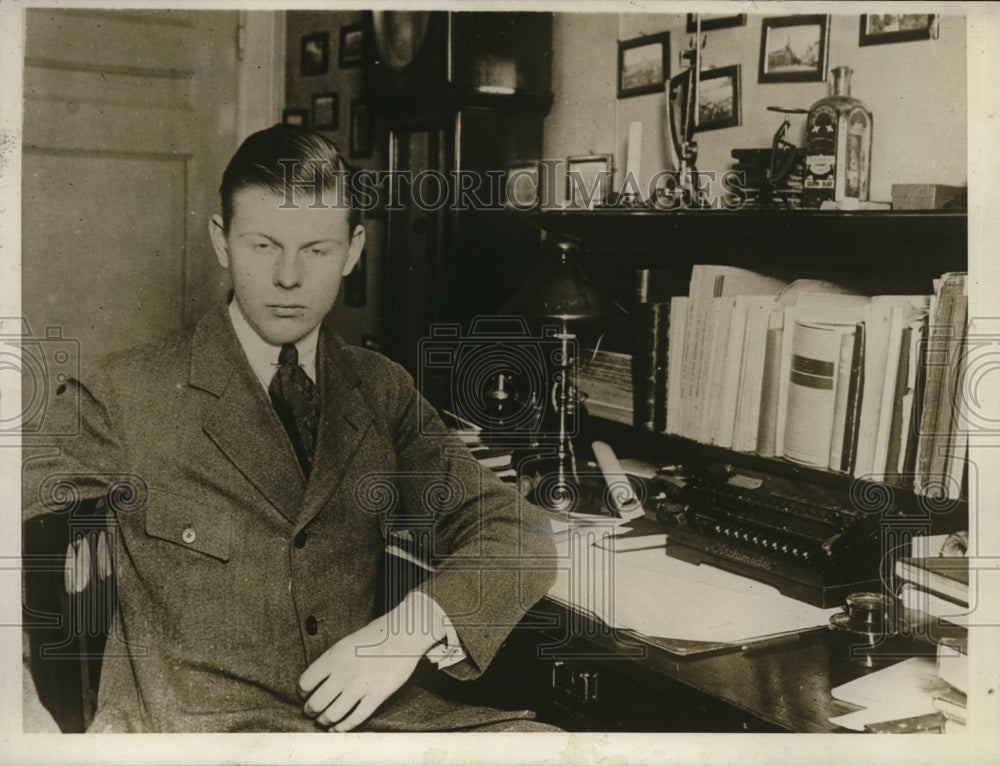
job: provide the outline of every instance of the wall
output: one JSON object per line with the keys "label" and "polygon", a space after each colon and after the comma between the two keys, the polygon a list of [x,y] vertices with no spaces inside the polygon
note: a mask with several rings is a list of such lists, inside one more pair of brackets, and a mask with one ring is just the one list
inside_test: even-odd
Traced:
{"label": "wall", "polygon": [[[353,166],[365,168],[384,168],[388,167],[387,146],[376,141],[372,158],[358,158],[350,155],[350,99],[363,96],[363,73],[361,67],[339,68],[338,61],[340,27],[362,21],[363,11],[338,12],[288,12],[286,16],[287,65],[285,87],[286,107],[311,110],[312,95],[332,91],[339,94],[339,128],[323,132],[335,142]],[[366,231],[366,302],[364,307],[349,307],[344,305],[344,289],[327,321],[350,343],[360,344],[364,335],[379,336],[380,281],[379,276],[383,254],[384,232],[383,221],[366,215],[363,221]],[[301,72],[301,39],[303,35],[327,31],[330,39],[329,68],[327,74],[302,77]],[[385,134],[376,128],[372,135]]]}
{"label": "wall", "polygon": [[[874,115],[871,199],[890,200],[892,183],[929,183],[966,184],[966,37],[964,17],[943,16],[938,40],[858,47],[859,19],[856,14],[831,17],[828,69],[845,64],[854,70],[851,93],[865,102]],[[665,147],[664,95],[656,94],[616,99],[617,40],[670,31],[672,75],[679,71],[678,55],[694,36],[686,34],[686,14],[555,14],[553,44],[554,107],[546,123],[544,157],[555,159],[579,154],[614,153],[616,168],[616,189],[624,172],[628,126],[633,119],[643,122],[642,166],[643,184],[658,170],[670,167]],[[832,74],[825,83],[759,84],[757,78],[762,16],[749,15],[746,26],[708,32],[703,54],[703,69],[734,64],[741,65],[742,126],[696,133],[699,169],[720,172],[734,164],[729,152],[734,148],[769,147],[782,116],[766,110],[769,105],[807,108],[830,91]],[[788,138],[801,146],[806,115],[794,117]],[[563,200],[564,182],[560,176],[555,197]]]}

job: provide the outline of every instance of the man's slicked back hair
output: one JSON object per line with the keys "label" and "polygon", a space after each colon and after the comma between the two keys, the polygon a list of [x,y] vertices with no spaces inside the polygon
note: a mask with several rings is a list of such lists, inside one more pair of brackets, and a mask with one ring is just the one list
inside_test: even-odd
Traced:
{"label": "man's slicked back hair", "polygon": [[319,184],[322,203],[329,207],[350,205],[349,221],[351,232],[360,221],[360,213],[353,204],[352,179],[355,169],[348,164],[339,151],[335,143],[319,133],[303,127],[286,124],[277,124],[251,135],[244,141],[230,160],[224,172],[219,190],[224,230],[228,232],[233,213],[233,200],[236,192],[245,187],[256,186],[264,188],[288,199],[292,190],[312,194]]}

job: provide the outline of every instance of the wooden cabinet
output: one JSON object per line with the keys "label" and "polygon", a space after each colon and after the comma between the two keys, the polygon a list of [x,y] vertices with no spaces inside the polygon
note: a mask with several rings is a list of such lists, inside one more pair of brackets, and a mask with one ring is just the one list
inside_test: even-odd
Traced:
{"label": "wooden cabinet", "polygon": [[419,342],[436,322],[467,324],[474,315],[497,312],[531,269],[537,253],[539,231],[529,219],[504,212],[504,177],[512,166],[541,159],[543,121],[552,103],[550,66],[552,16],[548,13],[432,13],[427,15],[423,42],[407,64],[392,66],[375,51],[366,74],[366,92],[389,128],[390,176],[382,333],[384,350],[413,373],[419,372]]}

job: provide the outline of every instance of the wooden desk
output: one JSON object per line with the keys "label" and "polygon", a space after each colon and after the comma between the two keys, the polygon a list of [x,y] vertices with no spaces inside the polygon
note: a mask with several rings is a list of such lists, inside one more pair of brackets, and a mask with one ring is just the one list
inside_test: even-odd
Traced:
{"label": "wooden desk", "polygon": [[[835,701],[828,690],[867,671],[847,658],[847,644],[842,635],[823,629],[774,642],[686,657],[671,653],[654,639],[642,639],[628,633],[618,634],[551,601],[543,601],[535,611],[535,623],[550,622],[548,626],[535,628],[535,643],[519,647],[540,676],[535,706],[543,717],[571,729],[622,731],[762,731],[832,732],[838,730],[828,719],[856,708]],[[518,641],[527,641],[527,629],[517,633]]]}
{"label": "wooden desk", "polygon": [[[830,723],[828,719],[858,709],[833,699],[828,690],[871,671],[849,659],[847,636],[828,629],[814,630],[786,640],[684,658],[665,649],[654,639],[641,639],[626,633],[618,634],[548,599],[542,601],[514,632],[490,669],[474,686],[479,694],[471,702],[535,709],[540,719],[572,731],[644,732],[780,732],[827,733],[847,731]],[[921,652],[921,644],[912,644],[913,651]]]}

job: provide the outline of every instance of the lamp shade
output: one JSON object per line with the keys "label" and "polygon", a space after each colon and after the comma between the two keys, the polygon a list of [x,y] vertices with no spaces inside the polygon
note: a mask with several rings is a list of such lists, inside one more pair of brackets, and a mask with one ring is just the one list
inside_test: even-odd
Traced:
{"label": "lamp shade", "polygon": [[567,235],[549,236],[543,244],[541,262],[535,273],[516,291],[504,308],[504,312],[531,317],[542,317],[575,320],[596,317],[611,313],[611,302],[595,283],[587,275],[579,261],[582,245],[578,239]]}

